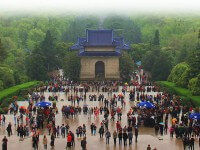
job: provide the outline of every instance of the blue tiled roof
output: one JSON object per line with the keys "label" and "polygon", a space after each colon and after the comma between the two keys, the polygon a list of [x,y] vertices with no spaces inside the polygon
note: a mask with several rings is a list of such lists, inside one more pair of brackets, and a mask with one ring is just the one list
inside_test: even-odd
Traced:
{"label": "blue tiled roof", "polygon": [[[121,54],[121,50],[129,50],[130,48],[130,46],[124,43],[124,39],[121,37],[113,37],[113,30],[86,30],[86,37],[79,37],[76,44],[75,44],[69,49],[72,50],[80,50],[79,52],[79,56],[120,56]],[[115,48],[115,50],[114,52],[110,52],[104,51],[106,52],[86,52],[83,50],[87,47],[92,47],[94,46],[111,46]]]}
{"label": "blue tiled roof", "polygon": [[86,45],[91,46],[106,46],[113,45],[113,30],[86,30],[86,36],[87,40]]}
{"label": "blue tiled roof", "polygon": [[129,50],[130,48],[130,46],[124,43],[124,38],[120,37],[115,37],[114,40],[115,44],[116,42],[117,48],[124,50]]}
{"label": "blue tiled roof", "polygon": [[71,45],[70,50],[78,50],[84,47],[79,45],[80,44],[76,44],[72,46]]}
{"label": "blue tiled roof", "polygon": [[110,52],[106,51],[94,52],[89,51],[91,52],[85,51],[83,51],[79,53],[78,56],[121,56],[121,53],[116,51]]}
{"label": "blue tiled roof", "polygon": [[78,44],[79,42],[81,46],[82,45],[86,42],[86,38],[84,37],[79,37],[78,40]]}

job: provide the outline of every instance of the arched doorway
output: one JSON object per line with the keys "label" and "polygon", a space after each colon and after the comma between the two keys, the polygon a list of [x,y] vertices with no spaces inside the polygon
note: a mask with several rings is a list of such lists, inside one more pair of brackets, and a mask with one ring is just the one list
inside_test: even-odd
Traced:
{"label": "arched doorway", "polygon": [[104,79],[105,77],[105,66],[104,62],[101,61],[97,61],[95,64],[95,78],[100,79]]}

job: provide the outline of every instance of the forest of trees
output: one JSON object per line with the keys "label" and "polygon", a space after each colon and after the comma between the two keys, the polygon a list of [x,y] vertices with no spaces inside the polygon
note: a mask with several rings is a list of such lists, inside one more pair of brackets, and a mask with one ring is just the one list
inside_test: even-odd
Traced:
{"label": "forest of trees", "polygon": [[[136,62],[141,61],[143,68],[151,74],[152,80],[167,80],[172,81],[181,86],[189,88],[196,94],[200,91],[198,88],[200,84],[200,47],[198,43],[200,39],[200,17],[194,16],[189,17],[139,16],[108,16],[104,18],[95,16],[33,16],[28,15],[16,16],[8,16],[0,16],[0,90],[12,86],[32,80],[42,80],[44,81],[48,79],[47,73],[58,68],[64,68],[69,70],[74,66],[70,62],[75,62],[76,64],[80,64],[79,60],[69,59],[75,55],[69,51],[69,47],[75,43],[78,37],[85,36],[85,29],[114,29],[115,36],[123,36],[126,42],[131,45],[131,49],[128,53],[131,55],[124,55],[120,62],[128,67],[133,68],[127,63],[131,61],[123,61],[132,59]],[[74,71],[75,76],[67,71],[65,73],[77,80],[78,71]],[[128,72],[123,69],[122,73],[128,74]],[[125,74],[124,77],[128,78]]]}

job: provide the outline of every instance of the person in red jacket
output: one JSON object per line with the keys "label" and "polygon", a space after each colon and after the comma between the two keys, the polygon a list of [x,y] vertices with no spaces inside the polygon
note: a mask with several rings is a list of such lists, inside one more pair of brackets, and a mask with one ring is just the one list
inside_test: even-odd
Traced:
{"label": "person in red jacket", "polygon": [[117,121],[116,126],[118,132],[121,127],[121,125],[119,121]]}
{"label": "person in red jacket", "polygon": [[69,149],[71,148],[72,137],[70,133],[67,135],[67,144],[66,148],[70,148]]}

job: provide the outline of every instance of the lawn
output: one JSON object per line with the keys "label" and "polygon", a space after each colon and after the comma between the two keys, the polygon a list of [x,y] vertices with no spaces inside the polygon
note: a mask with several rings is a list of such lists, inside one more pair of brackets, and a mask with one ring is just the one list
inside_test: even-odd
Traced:
{"label": "lawn", "polygon": [[17,96],[19,101],[20,97],[21,97],[23,101],[26,98],[22,98],[27,94],[29,89],[33,88],[39,85],[42,82],[36,81],[31,81],[33,82],[28,82],[23,84],[17,85],[4,90],[0,91],[0,114],[6,114],[8,111],[10,103],[13,102],[13,98],[11,97],[16,96]]}
{"label": "lawn", "polygon": [[191,92],[189,92],[191,91],[185,88],[179,87],[177,87],[173,82],[163,81],[158,81],[157,83],[163,87],[165,87],[169,89],[170,90],[171,90],[175,93],[180,96],[183,96],[185,99],[190,100],[191,100],[194,105],[198,107],[200,107],[200,96],[192,96]]}
{"label": "lawn", "polygon": [[37,85],[39,84],[39,81],[31,81],[33,82],[28,82],[23,84],[17,85],[4,90],[0,91],[0,101],[4,98],[9,96],[10,95],[14,94],[18,92],[20,90],[26,89]]}

